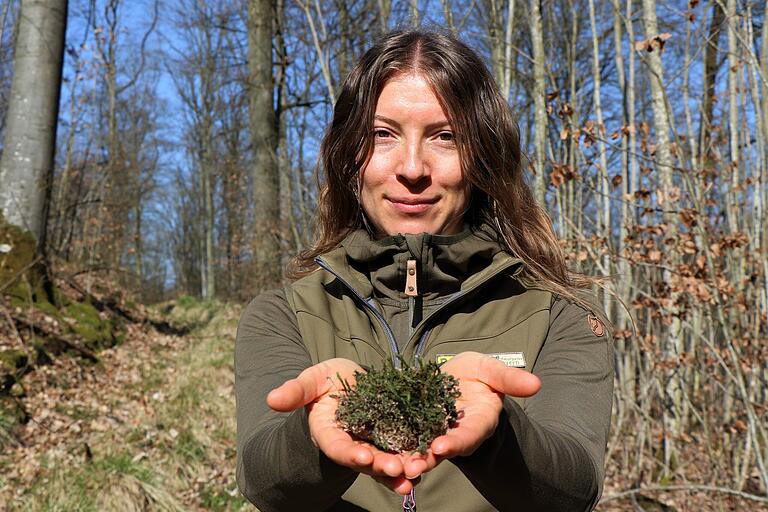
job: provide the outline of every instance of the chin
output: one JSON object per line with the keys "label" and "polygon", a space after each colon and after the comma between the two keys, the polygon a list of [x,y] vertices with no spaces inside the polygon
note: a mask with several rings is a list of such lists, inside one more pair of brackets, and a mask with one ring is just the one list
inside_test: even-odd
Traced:
{"label": "chin", "polygon": [[454,230],[442,225],[432,223],[416,222],[402,222],[400,223],[390,223],[386,228],[387,233],[391,235],[400,234],[419,234],[423,233],[434,234],[450,234],[456,232]]}

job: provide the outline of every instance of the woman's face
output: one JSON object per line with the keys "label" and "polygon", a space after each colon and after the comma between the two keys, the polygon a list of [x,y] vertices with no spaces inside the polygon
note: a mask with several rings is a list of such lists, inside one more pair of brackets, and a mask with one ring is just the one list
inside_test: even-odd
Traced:
{"label": "woman's face", "polygon": [[435,234],[455,234],[463,229],[463,216],[469,201],[469,187],[463,178],[459,155],[451,125],[430,85],[422,76],[415,74],[397,75],[385,84],[377,103],[373,128],[374,144],[372,154],[362,173],[361,201],[364,211],[378,234],[412,234],[425,232]]}

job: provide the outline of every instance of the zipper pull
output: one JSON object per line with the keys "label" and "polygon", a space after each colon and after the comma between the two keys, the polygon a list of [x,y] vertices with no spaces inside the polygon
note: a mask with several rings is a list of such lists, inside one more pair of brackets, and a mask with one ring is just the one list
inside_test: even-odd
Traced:
{"label": "zipper pull", "polygon": [[418,296],[417,282],[416,259],[408,259],[407,262],[407,267],[406,280],[405,291],[404,291],[407,296],[414,297]]}
{"label": "zipper pull", "polygon": [[408,495],[404,496],[402,506],[403,512],[416,512],[415,489],[412,489]]}

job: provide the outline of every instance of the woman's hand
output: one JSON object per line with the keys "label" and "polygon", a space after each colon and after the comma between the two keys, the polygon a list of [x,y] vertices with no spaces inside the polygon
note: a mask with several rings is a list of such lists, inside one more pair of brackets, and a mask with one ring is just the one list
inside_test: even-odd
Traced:
{"label": "woman's hand", "polygon": [[337,425],[335,416],[339,401],[331,396],[340,392],[342,388],[339,377],[345,380],[351,385],[355,383],[354,371],[364,371],[358,364],[348,359],[337,358],[324,361],[306,369],[295,379],[291,379],[269,393],[267,400],[268,405],[276,411],[289,412],[302,407],[307,409],[310,434],[315,445],[330,459],[338,464],[372,476],[391,489],[403,495],[408,494],[414,486],[414,479],[429,468],[425,457],[418,454],[393,454],[381,451],[371,444],[353,438]]}
{"label": "woman's hand", "polygon": [[444,435],[437,438],[432,442],[430,450],[436,458],[434,464],[445,458],[470,455],[496,430],[503,403],[503,396],[528,397],[534,395],[540,388],[541,384],[538,377],[521,369],[508,367],[500,361],[483,354],[472,352],[463,352],[442,365],[441,370],[458,378],[461,395],[455,404],[460,413],[460,418],[455,426]]}

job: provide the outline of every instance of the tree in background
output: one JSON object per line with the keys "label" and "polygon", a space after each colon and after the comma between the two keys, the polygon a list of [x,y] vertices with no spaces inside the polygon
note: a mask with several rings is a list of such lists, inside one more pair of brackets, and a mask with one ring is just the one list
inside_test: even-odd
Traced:
{"label": "tree in background", "polygon": [[248,27],[248,49],[250,116],[250,123],[253,157],[253,183],[254,205],[258,212],[254,218],[254,264],[258,281],[267,286],[278,283],[282,278],[279,229],[280,223],[278,158],[277,160],[278,132],[274,104],[273,51],[272,42],[274,33],[273,28],[275,21],[275,2],[271,0],[249,0]]}
{"label": "tree in background", "polygon": [[18,34],[14,56],[13,77],[6,121],[4,148],[0,165],[0,209],[6,221],[31,233],[38,242],[38,252],[44,253],[46,246],[46,222],[54,165],[54,158],[67,14],[67,0],[44,1],[27,0],[21,3]]}

